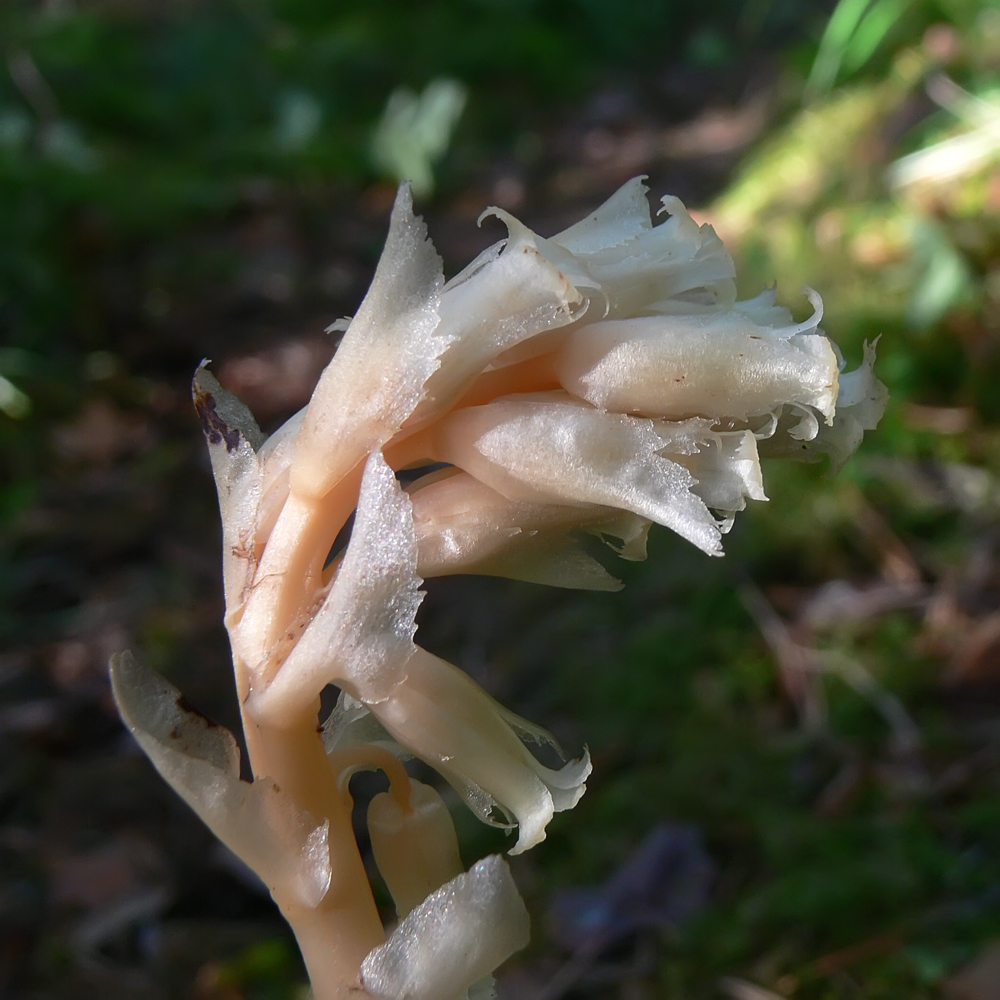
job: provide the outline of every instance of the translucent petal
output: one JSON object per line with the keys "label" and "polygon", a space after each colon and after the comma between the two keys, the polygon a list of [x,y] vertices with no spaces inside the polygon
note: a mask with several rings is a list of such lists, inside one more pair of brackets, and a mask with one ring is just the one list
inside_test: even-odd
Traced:
{"label": "translucent petal", "polygon": [[438,459],[457,465],[513,501],[603,505],[621,508],[671,528],[708,553],[720,553],[719,532],[705,504],[691,490],[695,480],[682,466],[657,454],[663,446],[650,421],[610,414],[570,402],[544,402],[514,397],[456,412],[439,426],[435,439]]}
{"label": "translucent petal", "polygon": [[793,326],[794,320],[790,311],[785,307],[777,304],[777,292],[776,285],[763,290],[760,294],[752,299],[735,302],[733,309],[745,316],[758,326],[770,327],[776,329]]}
{"label": "translucent petal", "polygon": [[406,663],[414,648],[415,615],[423,596],[416,570],[417,550],[409,498],[402,491],[380,452],[374,452],[367,462],[361,486],[356,518],[349,545],[325,599],[269,686],[252,694],[252,711],[272,719],[289,718],[308,708],[328,683],[347,687],[352,696],[368,704],[385,698],[405,676]]}
{"label": "translucent petal", "polygon": [[263,437],[249,409],[233,394],[225,390],[202,363],[195,374],[192,387],[195,404],[207,440],[219,501],[223,532],[223,570],[226,607],[231,611],[240,603],[250,583],[255,565],[254,546],[257,513],[263,490],[263,477],[256,450],[263,442]]}
{"label": "translucent petal", "polygon": [[472,803],[495,802],[520,824],[519,850],[543,839],[545,826],[557,808],[569,808],[582,796],[589,760],[555,771],[539,765],[510,727],[496,705],[465,673],[413,645],[414,617],[422,595],[416,570],[417,548],[409,502],[380,453],[374,453],[365,469],[356,521],[348,549],[326,599],[269,686],[250,694],[248,712],[275,725],[309,710],[325,684],[334,683],[365,704],[391,736],[407,750],[433,766]]}
{"label": "translucent petal", "polygon": [[[610,304],[609,317],[644,315],[675,310],[683,303],[694,309],[702,306],[727,307],[735,300],[735,268],[730,255],[711,227],[694,223],[680,199],[668,197],[662,200],[662,213],[668,213],[668,220],[637,233],[634,240],[588,251],[574,251],[597,282]],[[559,234],[551,241],[560,245],[565,234]]]}
{"label": "translucent petal", "polygon": [[496,260],[502,252],[507,242],[506,240],[501,240],[482,251],[461,271],[445,283],[444,290],[445,294],[449,292],[470,279],[486,266]]}
{"label": "translucent petal", "polygon": [[841,374],[841,395],[838,400],[838,410],[850,409],[866,430],[874,429],[884,412],[888,397],[886,389],[874,375],[874,365],[876,358],[877,340],[873,343],[864,342],[862,364],[852,372]]}
{"label": "translucent petal", "polygon": [[597,531],[600,527],[619,520],[618,512],[610,509],[513,502],[467,474],[452,470],[452,474],[423,486],[419,479],[410,492],[418,547],[418,573],[425,578],[456,573],[480,573],[564,587],[601,590],[619,590],[621,584],[580,547],[579,531]]}
{"label": "translucent petal", "polygon": [[389,1000],[454,1000],[465,990],[498,967],[506,959],[529,942],[529,917],[503,858],[492,854],[442,887],[410,912],[400,923],[386,943],[371,951],[361,966],[361,986],[372,996]]}
{"label": "translucent petal", "polygon": [[525,582],[570,589],[613,592],[621,590],[624,584],[605,569],[602,564],[584,550],[578,537],[563,533],[541,533],[538,537],[516,548],[512,548],[480,566],[477,572]]}
{"label": "translucent petal", "polygon": [[508,214],[494,208],[489,211],[505,220],[513,233],[524,239],[533,238],[535,247],[593,302],[584,320],[585,324],[604,317],[645,315],[659,312],[687,311],[730,306],[735,299],[735,269],[730,255],[710,226],[696,224],[678,198],[663,198],[663,210],[670,217],[656,227],[651,224],[645,186],[639,177],[628,182],[590,217],[547,240],[537,236]]}
{"label": "translucent petal", "polygon": [[[588,755],[557,770],[545,767],[527,750],[517,732],[528,732],[536,742],[539,728],[519,719],[516,729],[511,723],[516,717],[501,707],[461,670],[418,647],[408,664],[406,679],[384,700],[369,707],[393,737],[446,778],[484,820],[495,805],[518,824],[518,840],[512,853],[525,851],[545,838],[545,829],[554,812],[572,808],[585,791],[585,781],[591,769]],[[545,742],[555,744],[547,733]]]}
{"label": "translucent petal", "polygon": [[866,432],[875,428],[883,415],[888,401],[888,392],[884,384],[874,376],[875,346],[865,342],[863,363],[855,371],[840,374],[841,389],[832,424],[819,426],[816,434],[812,438],[804,439],[797,437],[799,422],[791,412],[780,415],[775,433],[759,443],[760,451],[765,456],[790,457],[806,461],[815,461],[823,454],[829,455],[835,471],[857,450]]}
{"label": "translucent petal", "polygon": [[649,204],[647,198],[648,189],[642,177],[635,177],[628,181],[596,210],[579,222],[551,238],[551,242],[556,243],[575,255],[584,256],[619,246],[640,236],[652,227]]}
{"label": "translucent petal", "polygon": [[486,976],[472,984],[463,994],[460,994],[458,1000],[497,1000],[496,982],[493,976]]}
{"label": "translucent petal", "polygon": [[291,473],[293,490],[304,495],[321,498],[355,465],[393,436],[424,395],[425,381],[440,366],[440,356],[453,338],[440,327],[441,292],[444,282],[440,259],[428,237],[423,221],[413,215],[409,188],[404,184],[399,190],[392,213],[389,234],[370,289],[347,330],[334,357],[321,376],[312,397],[298,438]]}
{"label": "translucent petal", "polygon": [[451,343],[442,359],[441,367],[428,381],[426,400],[415,413],[413,423],[418,424],[429,419],[451,405],[472,380],[483,371],[501,354],[543,333],[570,324],[582,311],[585,301],[566,275],[540,252],[535,234],[504,214],[511,228],[510,237],[499,256],[489,251],[475,270],[449,284],[441,302],[441,332]]}
{"label": "translucent petal", "polygon": [[799,403],[816,408],[828,420],[832,419],[838,388],[838,360],[825,335],[799,332],[793,335],[756,324],[740,312],[730,310],[691,316],[651,317],[590,324],[573,330],[555,361],[556,374],[565,389],[596,406],[614,411],[677,419],[697,415],[741,420],[768,413],[784,403]]}
{"label": "translucent petal", "polygon": [[[693,490],[712,509],[724,512],[735,512],[745,509],[747,499],[768,500],[764,491],[756,439],[752,431],[705,432],[696,451],[675,452],[670,436],[671,425],[658,424],[657,428],[666,443],[665,452],[690,471],[697,483]],[[682,443],[687,444],[687,434],[681,431]]]}
{"label": "translucent petal", "polygon": [[595,528],[592,532],[614,550],[619,557],[628,561],[644,561],[647,557],[647,543],[651,521],[627,511],[619,511],[616,518]]}
{"label": "translucent petal", "polygon": [[410,759],[412,755],[405,751],[388,733],[362,702],[357,701],[346,692],[341,690],[336,704],[322,725],[321,734],[327,754],[331,754],[338,750],[365,745],[373,745],[387,750],[403,760]]}
{"label": "translucent petal", "polygon": [[328,891],[332,875],[327,839],[328,822],[320,824],[270,781],[242,782],[239,778],[239,751],[231,733],[185,707],[180,692],[155,672],[137,663],[128,652],[112,658],[110,669],[113,693],[122,719],[158,771],[229,849],[251,867],[281,901],[308,907],[316,907]]}

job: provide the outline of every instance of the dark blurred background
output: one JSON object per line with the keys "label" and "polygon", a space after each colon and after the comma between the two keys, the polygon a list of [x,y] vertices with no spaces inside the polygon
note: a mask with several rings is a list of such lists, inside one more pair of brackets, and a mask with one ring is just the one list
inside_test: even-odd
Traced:
{"label": "dark blurred background", "polygon": [[[449,274],[504,232],[476,216],[491,203],[512,211],[546,236],[574,221],[634,174],[648,174],[652,197],[674,193],[717,229],[736,255],[744,297],[778,278],[783,301],[805,316],[804,285],[825,295],[827,328],[856,366],[863,341],[880,335],[878,372],[893,394],[884,422],[836,478],[824,467],[766,467],[769,497],[739,519],[723,560],[710,560],[662,530],[654,534],[648,563],[623,567],[623,593],[583,595],[491,580],[435,581],[422,613],[422,642],[461,665],[512,708],[553,729],[572,751],[588,742],[596,765],[587,795],[514,870],[533,914],[533,942],[500,976],[505,1000],[685,998],[748,1000],[997,1000],[1000,978],[1000,13],[975,0],[706,0],[698,5],[659,0],[3,0],[0,28],[0,996],[43,1000],[289,1000],[306,995],[293,943],[265,894],[158,779],[118,724],[105,679],[108,654],[128,647],[171,678],[201,710],[232,726],[236,718],[223,628],[215,496],[187,385],[202,356],[271,430],[304,403],[333,346],[323,328],[360,302],[381,247],[396,181],[409,176]],[[467,861],[509,843],[455,805]]]}

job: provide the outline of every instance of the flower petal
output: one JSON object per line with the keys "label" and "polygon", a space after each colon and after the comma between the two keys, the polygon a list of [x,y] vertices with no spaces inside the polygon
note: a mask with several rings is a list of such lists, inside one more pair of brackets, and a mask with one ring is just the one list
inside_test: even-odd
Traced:
{"label": "flower petal", "polygon": [[578,535],[585,530],[598,534],[601,528],[619,526],[621,513],[611,509],[513,502],[467,474],[453,470],[451,474],[423,486],[419,479],[410,490],[418,548],[418,573],[423,578],[462,573],[479,573],[563,587],[599,590],[618,590],[622,585],[582,549]]}
{"label": "flower petal", "polygon": [[353,698],[345,691],[341,691],[334,707],[320,729],[326,753],[332,754],[336,751],[363,745],[372,745],[386,750],[403,760],[411,759],[412,755],[403,749],[388,733],[363,703]]}
{"label": "flower petal", "polygon": [[413,423],[418,424],[433,417],[452,404],[473,379],[481,373],[500,355],[544,333],[571,324],[585,309],[584,300],[567,275],[539,251],[537,236],[506,215],[512,232],[501,254],[487,256],[484,263],[464,279],[448,287],[441,301],[441,333],[448,337],[450,345],[442,358],[441,368],[430,378],[427,387],[427,398],[414,415]]}
{"label": "flower petal", "polygon": [[369,457],[362,480],[356,518],[349,545],[325,599],[268,686],[251,694],[250,710],[261,717],[289,719],[308,709],[328,683],[349,687],[350,695],[367,704],[383,699],[404,679],[407,661],[414,649],[415,615],[423,596],[416,570],[417,551],[410,502],[378,450]]}
{"label": "flower petal", "polygon": [[511,397],[487,405],[460,410],[438,425],[436,436],[436,458],[459,466],[511,500],[538,503],[598,504],[628,510],[672,529],[708,553],[720,554],[720,533],[705,504],[691,491],[695,480],[684,467],[657,454],[664,447],[651,421],[606,413],[572,402],[549,402]]}
{"label": "flower petal", "polygon": [[[710,225],[697,225],[679,198],[663,197],[661,212],[669,217],[657,226],[642,222],[642,208],[649,219],[645,196],[646,188],[636,179],[629,182],[596,213],[599,225],[578,224],[552,238],[549,242],[570,251],[593,279],[609,303],[608,317],[647,315],[653,313],[683,312],[730,306],[735,298],[735,268],[730,255]],[[624,216],[620,225],[612,222],[612,213],[617,210]],[[629,230],[633,238],[622,238]]]}
{"label": "flower petal", "polygon": [[263,444],[263,437],[249,409],[233,394],[225,390],[206,367],[206,361],[196,371],[192,386],[194,401],[207,440],[219,501],[223,533],[223,576],[227,611],[232,612],[241,602],[251,581],[255,563],[254,544],[258,509],[263,490],[263,476],[257,450]]}
{"label": "flower petal", "polygon": [[822,334],[783,331],[758,325],[739,311],[731,310],[692,316],[652,317],[594,323],[574,330],[557,356],[554,367],[561,384],[574,395],[606,410],[678,419],[697,415],[741,420],[771,412],[781,404],[798,403],[816,408],[828,421],[832,418],[837,397],[838,360],[828,340]]}
{"label": "flower petal", "polygon": [[426,380],[440,366],[440,358],[452,337],[440,328],[441,293],[444,282],[440,259],[427,236],[425,223],[413,215],[409,187],[401,185],[393,209],[388,237],[370,289],[345,333],[337,351],[316,385],[297,441],[290,475],[294,492],[320,498],[369,453],[391,438],[423,397]]}
{"label": "flower petal", "polygon": [[793,421],[793,414],[782,414],[773,433],[759,441],[760,452],[766,457],[790,457],[805,461],[816,461],[825,453],[830,456],[833,469],[837,471],[858,448],[866,431],[875,429],[884,413],[888,400],[888,389],[874,376],[875,345],[865,342],[863,362],[855,371],[840,374],[840,392],[832,424],[819,426],[816,435],[805,439],[797,435],[798,422]]}
{"label": "flower petal", "polygon": [[597,209],[582,220],[551,238],[551,242],[556,243],[571,253],[582,257],[620,246],[639,237],[652,228],[649,203],[646,196],[649,190],[644,181],[645,177],[635,177],[626,182]]}
{"label": "flower petal", "polygon": [[[585,791],[585,781],[591,769],[588,755],[555,771],[540,764],[525,746],[510,723],[514,717],[493,700],[461,670],[418,647],[407,665],[407,677],[386,699],[370,706],[372,712],[395,739],[447,779],[485,822],[496,806],[518,824],[518,841],[511,853],[520,853],[545,839],[545,829],[554,812],[572,808]],[[521,720],[517,729],[535,735],[539,729]]]}
{"label": "flower petal", "polygon": [[178,690],[149,668],[142,666],[127,652],[112,658],[110,669],[113,693],[122,719],[160,774],[201,818],[216,836],[263,879],[278,899],[308,907],[317,906],[329,889],[332,873],[327,839],[328,821],[320,824],[270,781],[242,782],[239,777],[239,750],[231,732],[186,708]]}
{"label": "flower petal", "polygon": [[690,450],[688,424],[702,425],[702,421],[696,420],[675,424],[657,422],[657,430],[665,444],[663,453],[685,467],[697,481],[692,490],[712,509],[729,513],[744,510],[747,499],[766,501],[756,439],[750,430],[719,432],[703,429],[696,449]]}
{"label": "flower petal", "polygon": [[404,917],[386,943],[372,950],[361,965],[361,985],[370,995],[387,1000],[452,1000],[529,942],[529,917],[503,858],[492,854],[442,887]]}

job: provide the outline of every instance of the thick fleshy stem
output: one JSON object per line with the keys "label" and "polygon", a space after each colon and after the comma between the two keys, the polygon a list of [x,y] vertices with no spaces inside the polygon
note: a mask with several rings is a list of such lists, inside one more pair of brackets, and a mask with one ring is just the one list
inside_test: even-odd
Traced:
{"label": "thick fleshy stem", "polygon": [[350,801],[340,792],[336,765],[331,763],[317,727],[318,700],[313,713],[284,728],[263,723],[245,710],[251,681],[246,666],[235,657],[237,687],[242,708],[242,720],[251,766],[256,779],[268,777],[319,820],[327,820],[331,876],[330,888],[316,907],[305,907],[296,899],[276,892],[273,897],[296,936],[313,988],[315,1000],[359,1000],[358,974],[364,957],[386,939],[354,834]]}

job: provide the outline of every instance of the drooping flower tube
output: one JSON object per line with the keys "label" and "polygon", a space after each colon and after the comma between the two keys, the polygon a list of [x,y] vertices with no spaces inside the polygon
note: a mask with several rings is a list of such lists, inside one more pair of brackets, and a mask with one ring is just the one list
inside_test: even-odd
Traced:
{"label": "drooping flower tube", "polygon": [[[811,291],[812,316],[797,323],[771,290],[737,302],[733,260],[711,227],[695,223],[677,198],[663,198],[655,226],[641,179],[636,178],[580,223],[546,239],[497,209],[510,234],[449,280],[403,185],[393,209],[386,245],[368,293],[353,318],[333,325],[344,335],[305,409],[266,439],[247,408],[200,366],[193,385],[220,497],[226,617],[253,783],[243,783],[233,736],[187,710],[175,689],[126,654],[112,664],[113,686],[123,719],[157,768],[226,844],[262,876],[297,934],[317,1000],[453,1000],[483,992],[495,967],[528,940],[527,915],[503,858],[493,854],[464,871],[448,806],[440,790],[410,777],[406,763],[414,757],[431,766],[482,820],[517,830],[511,854],[539,844],[555,813],[574,807],[592,767],[586,751],[554,768],[539,761],[531,747],[558,748],[548,732],[504,709],[459,669],[416,644],[416,616],[427,577],[478,572],[556,586],[613,590],[621,585],[581,542],[596,536],[623,559],[644,559],[650,525],[664,525],[712,556],[721,554],[723,536],[749,500],[766,500],[760,455],[845,460],[880,419],[886,400],[868,345],[860,369],[843,374],[840,352],[821,329],[822,301]],[[353,830],[350,777],[365,768],[383,770],[390,786],[370,803],[367,816],[373,856],[395,903],[399,924],[387,935],[378,915]],[[336,709],[320,719],[321,694],[331,686],[340,689]],[[347,548],[333,547],[354,514]]]}

